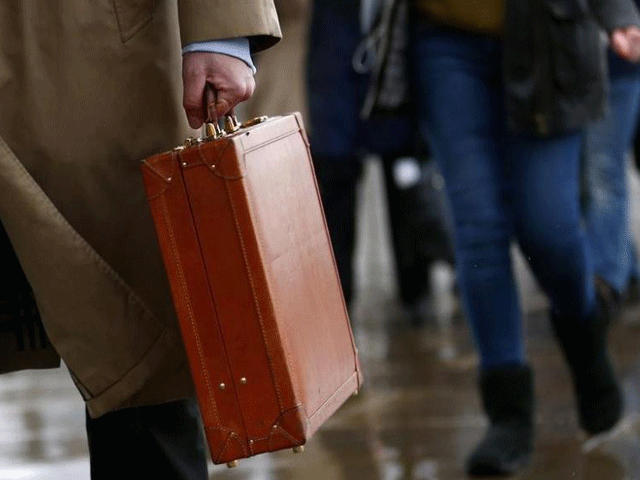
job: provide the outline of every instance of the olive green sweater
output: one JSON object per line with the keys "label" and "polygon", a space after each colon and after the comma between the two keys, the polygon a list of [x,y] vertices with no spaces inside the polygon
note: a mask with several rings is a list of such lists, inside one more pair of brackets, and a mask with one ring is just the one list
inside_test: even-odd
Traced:
{"label": "olive green sweater", "polygon": [[501,36],[504,14],[504,0],[416,0],[417,7],[430,20],[440,24],[468,31],[495,36]]}

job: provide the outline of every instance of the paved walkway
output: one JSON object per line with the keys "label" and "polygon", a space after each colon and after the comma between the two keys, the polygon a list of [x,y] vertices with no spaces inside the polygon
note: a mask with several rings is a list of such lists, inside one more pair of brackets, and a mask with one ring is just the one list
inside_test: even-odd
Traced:
{"label": "paved walkway", "polygon": [[[433,315],[420,330],[410,327],[395,299],[393,268],[390,259],[378,165],[369,163],[361,197],[365,200],[360,217],[357,265],[359,292],[352,314],[355,335],[361,354],[366,383],[360,395],[351,399],[310,441],[304,454],[295,455],[289,451],[243,460],[237,469],[211,465],[212,479],[243,480],[464,480],[463,460],[482,434],[485,424],[475,386],[475,369],[477,359],[451,289],[453,276],[444,266],[431,272],[437,283],[431,303]],[[640,480],[640,312],[627,311],[625,320],[613,329],[611,340],[615,361],[624,382],[627,410],[623,421],[611,437],[584,441],[578,429],[568,373],[551,338],[544,312],[545,301],[515,250],[527,324],[529,352],[536,370],[537,414],[536,453],[531,467],[519,479]],[[0,480],[85,480],[89,478],[82,403],[64,368],[54,371],[17,373],[0,377]],[[634,177],[634,196],[640,190]],[[633,218],[640,219],[635,205]]]}

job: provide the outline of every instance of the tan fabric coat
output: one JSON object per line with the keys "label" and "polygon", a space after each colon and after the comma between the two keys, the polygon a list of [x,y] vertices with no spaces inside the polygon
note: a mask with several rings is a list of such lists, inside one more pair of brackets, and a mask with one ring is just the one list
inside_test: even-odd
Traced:
{"label": "tan fabric coat", "polygon": [[256,81],[256,89],[253,96],[245,105],[245,110],[238,112],[249,118],[265,115],[270,116],[283,114],[298,111],[303,115],[307,130],[310,126],[307,117],[306,60],[308,44],[308,30],[311,4],[310,0],[275,0],[283,36],[283,40],[275,48],[262,52],[254,57],[257,68]]}
{"label": "tan fabric coat", "polygon": [[[280,34],[273,0],[2,0],[0,4],[0,217],[34,291],[48,336],[71,372],[93,417],[121,407],[164,402],[193,395],[192,384],[141,180],[138,162],[148,155],[171,148],[189,133],[181,104],[180,43],[217,38],[250,37],[256,51],[275,43]],[[39,366],[25,361],[23,367]]]}

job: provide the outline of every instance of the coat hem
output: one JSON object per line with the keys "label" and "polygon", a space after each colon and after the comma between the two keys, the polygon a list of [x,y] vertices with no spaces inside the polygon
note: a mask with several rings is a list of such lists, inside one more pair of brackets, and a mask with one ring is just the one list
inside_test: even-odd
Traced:
{"label": "coat hem", "polygon": [[146,396],[141,394],[148,382],[152,380],[153,372],[166,372],[169,376],[175,369],[175,349],[181,347],[170,330],[165,329],[153,345],[137,364],[106,390],[85,402],[90,416],[94,419],[112,411],[124,408],[164,403],[193,397],[193,387],[189,381],[189,388],[174,390],[170,396],[163,391],[156,396]]}

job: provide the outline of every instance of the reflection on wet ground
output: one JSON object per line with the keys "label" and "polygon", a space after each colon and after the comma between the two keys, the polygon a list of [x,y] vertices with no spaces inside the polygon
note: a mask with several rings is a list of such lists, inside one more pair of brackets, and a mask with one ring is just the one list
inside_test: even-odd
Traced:
{"label": "reflection on wet ground", "polygon": [[69,377],[63,369],[34,372],[23,372],[0,376],[0,480],[19,479],[88,479],[88,473],[86,440],[84,434],[84,416],[83,404]]}
{"label": "reflection on wet ground", "polygon": [[[419,332],[399,324],[378,329],[369,327],[359,337],[379,342],[386,341],[388,349],[384,357],[362,355],[367,384],[359,396],[351,399],[311,441],[303,456],[285,452],[245,461],[235,471],[216,467],[217,479],[281,480],[290,479],[445,480],[466,478],[463,468],[464,458],[482,435],[485,424],[475,386],[475,363],[466,328],[457,319],[452,327],[451,339],[460,350],[456,358],[440,359],[442,345],[437,325],[429,325]],[[616,363],[623,374],[628,409],[624,419],[610,438],[583,439],[578,428],[568,372],[561,361],[560,353],[551,339],[544,314],[529,315],[529,349],[536,371],[536,390],[538,395],[536,455],[529,469],[517,478],[524,479],[592,479],[623,480],[640,479],[640,417],[638,407],[640,365],[637,358],[640,347],[640,326],[617,325],[612,337]]]}
{"label": "reflection on wet ground", "polygon": [[[369,178],[362,195],[369,201],[360,218],[360,246],[357,269],[360,277],[358,301],[352,307],[352,319],[366,382],[359,395],[351,398],[308,443],[305,453],[280,452],[245,460],[235,469],[211,465],[211,479],[227,480],[448,480],[466,478],[463,468],[465,457],[484,432],[485,424],[475,384],[476,357],[467,327],[461,317],[452,290],[452,277],[445,267],[431,272],[436,282],[423,327],[411,327],[405,312],[395,303],[387,239],[378,232],[385,231],[380,197],[367,190],[376,184]],[[536,372],[536,452],[530,467],[516,478],[523,480],[640,480],[640,310],[627,310],[624,321],[614,326],[610,340],[614,359],[625,388],[626,414],[619,426],[607,437],[584,439],[579,431],[569,375],[550,332],[541,296],[521,262],[518,267],[527,315],[526,328],[529,354]],[[55,371],[18,373],[0,377],[0,480],[85,480],[89,478],[82,403],[64,368]]]}

